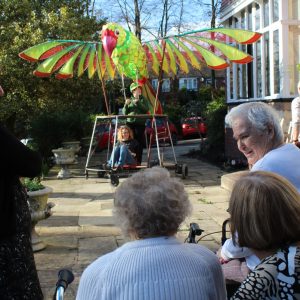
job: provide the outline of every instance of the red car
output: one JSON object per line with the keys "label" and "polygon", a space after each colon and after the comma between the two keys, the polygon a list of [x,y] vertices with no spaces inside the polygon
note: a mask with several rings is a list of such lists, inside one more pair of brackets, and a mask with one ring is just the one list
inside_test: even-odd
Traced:
{"label": "red car", "polygon": [[[164,118],[156,118],[157,132],[159,141],[171,143],[170,140],[167,127],[167,120]],[[152,128],[152,120],[148,119],[146,122],[146,133],[148,142],[149,144],[150,137],[152,133],[152,144],[155,143],[155,139],[154,124]],[[178,140],[178,132],[175,125],[172,122],[168,121],[169,125],[169,128],[173,144],[174,145],[176,145]]]}
{"label": "red car", "polygon": [[207,133],[207,127],[202,117],[188,117],[190,118],[185,118],[182,122],[182,134],[183,138],[194,137],[205,137]]}
{"label": "red car", "polygon": [[[95,136],[97,143],[97,150],[100,150],[107,149],[108,145],[109,135],[109,124],[101,123],[99,124],[97,124],[95,131]],[[111,144],[113,144],[114,130],[114,125],[112,125],[111,128],[110,134]]]}

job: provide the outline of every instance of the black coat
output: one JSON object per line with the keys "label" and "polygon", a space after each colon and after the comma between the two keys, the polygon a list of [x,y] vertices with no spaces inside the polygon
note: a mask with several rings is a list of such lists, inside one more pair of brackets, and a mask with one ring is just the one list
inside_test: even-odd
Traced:
{"label": "black coat", "polygon": [[31,150],[25,146],[5,129],[0,126],[0,138],[1,142],[0,151],[1,170],[0,175],[0,299],[6,300],[11,299],[34,299],[38,300],[43,299],[41,288],[39,282],[31,244],[31,218],[27,200],[27,194],[18,177],[33,177],[39,175],[41,170],[41,158],[39,154]]}

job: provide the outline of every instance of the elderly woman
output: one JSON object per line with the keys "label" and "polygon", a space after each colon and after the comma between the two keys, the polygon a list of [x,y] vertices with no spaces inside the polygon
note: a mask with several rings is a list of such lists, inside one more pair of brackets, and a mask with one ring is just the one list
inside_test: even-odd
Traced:
{"label": "elderly woman", "polygon": [[[245,103],[233,108],[226,116],[225,121],[233,130],[233,135],[237,142],[238,148],[247,158],[251,171],[256,171],[260,170],[273,172],[281,175],[291,182],[297,189],[300,193],[300,151],[294,144],[284,144],[284,137],[276,111],[270,106],[261,102],[252,102],[250,103]],[[243,281],[249,270],[253,270],[260,261],[258,257],[252,253],[250,249],[233,245],[232,239],[228,239],[223,246],[221,250],[221,263],[227,263],[222,265],[224,273],[226,279],[231,279],[237,281]],[[240,263],[240,258],[246,258],[246,268]],[[228,261],[236,258],[239,259],[228,263]]]}
{"label": "elderly woman", "polygon": [[176,178],[171,178],[168,170],[158,167],[138,172],[121,184],[115,192],[114,211],[116,219],[124,234],[132,239],[118,249],[99,258],[86,269],[81,278],[77,296],[77,300],[109,299],[114,300],[122,299],[126,300],[137,299],[141,300],[145,299],[150,300],[175,299],[188,300],[205,299],[223,300],[227,297],[221,268],[217,258],[211,251],[199,245],[183,243],[176,239],[175,235],[180,225],[190,212],[191,207],[183,185]]}
{"label": "elderly woman", "polygon": [[133,133],[130,127],[123,125],[118,130],[117,142],[115,146],[111,155],[110,159],[104,167],[106,169],[111,168],[115,166],[118,169],[122,169],[125,164],[132,165],[137,165],[136,156],[137,152],[139,148],[139,144],[133,137]]}
{"label": "elderly woman", "polygon": [[[260,264],[250,273],[231,299],[258,299],[300,299],[300,195],[293,185],[281,176],[268,172],[259,171],[255,172],[251,172],[239,179],[234,186],[230,199],[229,206],[229,212],[231,216],[231,231],[233,235],[234,243],[238,242],[242,247],[249,247],[261,260]],[[235,239],[235,232],[238,232],[238,241]]]}
{"label": "elderly woman", "polygon": [[276,111],[270,106],[261,102],[253,102],[249,103],[245,103],[233,108],[226,116],[225,121],[233,130],[233,136],[237,142],[238,148],[245,156],[252,171],[263,170],[277,173],[289,180],[300,192],[300,151],[294,144],[284,144],[284,137]]}

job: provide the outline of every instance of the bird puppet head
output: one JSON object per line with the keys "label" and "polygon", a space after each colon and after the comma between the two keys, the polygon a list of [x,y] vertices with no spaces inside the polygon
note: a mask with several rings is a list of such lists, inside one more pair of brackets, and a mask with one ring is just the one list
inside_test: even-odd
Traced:
{"label": "bird puppet head", "polygon": [[119,25],[115,23],[108,23],[102,27],[101,39],[103,44],[103,47],[108,56],[111,57],[112,51],[116,48],[117,44],[119,46],[123,44],[126,39],[126,31]]}

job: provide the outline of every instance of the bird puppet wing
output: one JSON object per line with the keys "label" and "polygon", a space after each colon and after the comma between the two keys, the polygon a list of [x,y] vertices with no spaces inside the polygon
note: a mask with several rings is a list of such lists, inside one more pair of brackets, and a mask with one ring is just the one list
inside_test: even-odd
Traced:
{"label": "bird puppet wing", "polygon": [[162,113],[161,106],[148,80],[148,67],[152,69],[155,74],[159,75],[161,68],[166,74],[176,75],[179,70],[187,74],[191,68],[201,69],[201,62],[206,63],[208,67],[217,70],[226,68],[230,66],[230,62],[242,64],[248,63],[253,60],[252,56],[238,49],[237,44],[245,45],[254,43],[261,37],[260,33],[240,29],[220,28],[193,31],[147,42],[142,45],[135,35],[115,23],[107,23],[102,29],[100,42],[89,42],[70,40],[52,40],[32,47],[20,53],[20,57],[29,61],[42,61],[33,74],[40,77],[48,77],[55,72],[58,79],[72,78],[76,73],[79,78],[86,70],[90,79],[97,73],[100,79],[115,78],[116,70],[121,74],[143,85],[142,93],[150,102],[151,112]]}

